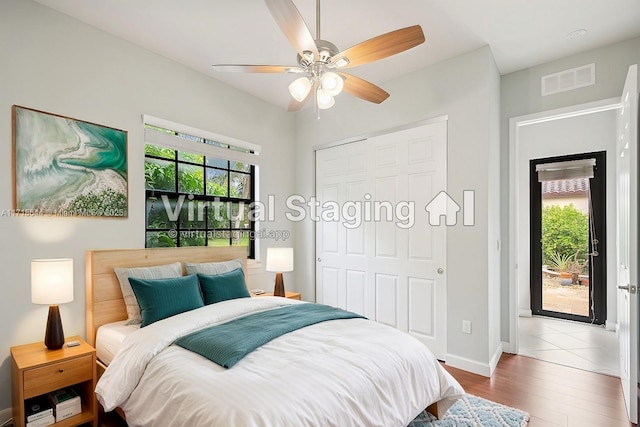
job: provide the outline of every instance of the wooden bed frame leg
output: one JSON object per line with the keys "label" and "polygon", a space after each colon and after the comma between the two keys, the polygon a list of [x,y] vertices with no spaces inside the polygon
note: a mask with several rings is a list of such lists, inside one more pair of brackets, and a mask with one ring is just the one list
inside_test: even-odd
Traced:
{"label": "wooden bed frame leg", "polygon": [[439,419],[437,406],[437,402],[434,403],[428,406],[426,410],[437,418]]}

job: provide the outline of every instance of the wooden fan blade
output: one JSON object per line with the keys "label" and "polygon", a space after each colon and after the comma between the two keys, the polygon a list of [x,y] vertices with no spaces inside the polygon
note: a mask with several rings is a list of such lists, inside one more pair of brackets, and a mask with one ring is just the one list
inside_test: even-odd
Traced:
{"label": "wooden fan blade", "polygon": [[298,10],[291,0],[264,0],[267,6],[274,19],[289,41],[294,47],[300,56],[304,56],[305,51],[312,52],[315,61],[319,56],[316,44],[311,33],[308,28]]}
{"label": "wooden fan blade", "polygon": [[302,68],[291,66],[263,65],[253,65],[231,64],[215,64],[212,66],[215,71],[224,72],[258,73],[300,73],[305,71]]}
{"label": "wooden fan blade", "polygon": [[308,102],[314,95],[318,87],[318,83],[314,83],[314,84],[308,93],[306,98],[299,102],[292,98],[288,106],[288,111],[290,112],[294,112],[302,110]]}
{"label": "wooden fan blade", "polygon": [[332,58],[331,63],[336,64],[341,58],[345,58],[349,60],[349,64],[341,68],[348,68],[357,66],[382,59],[402,52],[419,45],[425,41],[425,37],[420,24],[386,33],[358,44],[339,53]]}
{"label": "wooden fan blade", "polygon": [[391,95],[381,88],[365,80],[347,73],[338,72],[337,73],[345,79],[343,90],[352,95],[367,101],[379,104],[388,98]]}

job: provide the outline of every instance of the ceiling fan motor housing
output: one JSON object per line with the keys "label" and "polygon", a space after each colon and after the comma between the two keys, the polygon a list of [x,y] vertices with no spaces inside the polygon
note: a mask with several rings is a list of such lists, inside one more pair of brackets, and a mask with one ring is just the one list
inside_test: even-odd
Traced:
{"label": "ceiling fan motor housing", "polygon": [[[335,44],[325,40],[315,40],[319,55],[318,62],[325,64],[329,63],[332,57],[339,53],[339,49],[337,48]],[[313,64],[314,62],[313,52],[304,50],[304,56],[299,55],[298,53],[297,58],[298,62],[302,67],[307,68]]]}

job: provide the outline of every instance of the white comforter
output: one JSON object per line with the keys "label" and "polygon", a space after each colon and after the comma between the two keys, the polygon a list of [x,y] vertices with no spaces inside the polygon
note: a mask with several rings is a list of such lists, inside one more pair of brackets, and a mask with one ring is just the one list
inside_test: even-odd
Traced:
{"label": "white comforter", "polygon": [[194,353],[172,344],[179,336],[253,312],[301,302],[275,297],[237,299],[207,306],[157,322],[130,334],[97,385],[96,392],[99,401],[108,412],[119,405],[125,412],[129,426],[253,427],[288,426],[359,426],[404,427],[427,406],[437,401],[439,413],[444,413],[463,392],[462,388],[439,364],[433,355],[421,343],[404,333],[372,321],[361,319],[334,320],[303,328],[273,340],[247,356],[232,368],[227,370]]}

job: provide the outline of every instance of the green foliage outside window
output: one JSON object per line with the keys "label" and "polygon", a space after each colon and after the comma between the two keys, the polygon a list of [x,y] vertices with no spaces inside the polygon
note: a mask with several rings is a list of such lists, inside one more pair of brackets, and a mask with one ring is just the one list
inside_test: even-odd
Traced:
{"label": "green foliage outside window", "polygon": [[589,219],[587,215],[579,211],[572,203],[565,206],[553,205],[544,207],[542,211],[542,242],[543,264],[553,266],[559,263],[558,267],[570,260],[574,260],[576,253],[578,254],[576,261],[580,262],[586,260],[589,252],[588,240],[589,228]]}
{"label": "green foliage outside window", "polygon": [[[146,247],[202,246],[206,244],[212,246],[226,246],[230,245],[253,246],[248,233],[254,227],[248,217],[249,211],[248,206],[252,200],[251,182],[253,170],[250,164],[229,161],[147,144],[145,148],[145,184],[147,197],[146,208],[147,225],[146,230]],[[219,203],[222,207],[214,214],[214,208],[206,208],[205,219],[199,212],[189,213],[189,205],[192,210],[195,202],[196,209],[207,204]],[[182,207],[178,213],[177,209],[178,198],[182,198]],[[178,215],[177,220],[169,217]],[[165,200],[170,203],[165,207]]]}

